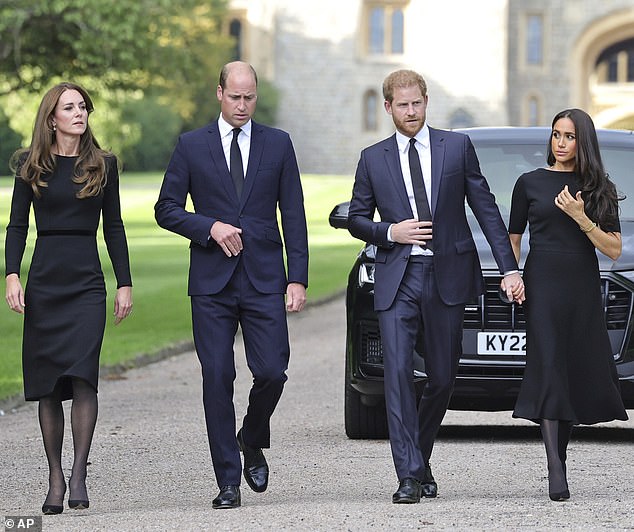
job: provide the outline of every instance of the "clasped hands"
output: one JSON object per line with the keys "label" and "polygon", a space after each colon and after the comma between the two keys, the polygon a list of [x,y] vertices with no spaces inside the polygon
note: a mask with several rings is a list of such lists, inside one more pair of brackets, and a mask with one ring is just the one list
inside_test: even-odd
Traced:
{"label": "clasped hands", "polygon": [[519,273],[513,273],[503,277],[500,285],[502,290],[506,292],[507,298],[521,305],[525,300],[525,289],[523,281]]}

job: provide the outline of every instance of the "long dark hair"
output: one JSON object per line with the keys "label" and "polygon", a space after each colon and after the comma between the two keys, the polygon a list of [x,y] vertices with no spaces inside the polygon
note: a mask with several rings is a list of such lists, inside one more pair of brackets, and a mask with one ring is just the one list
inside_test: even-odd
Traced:
{"label": "long dark hair", "polygon": [[[46,182],[42,179],[45,174],[52,173],[55,167],[56,159],[51,150],[52,146],[55,141],[55,132],[52,126],[52,118],[61,95],[68,90],[75,90],[80,93],[84,100],[89,115],[94,109],[92,101],[85,89],[74,83],[62,82],[50,89],[44,96],[40,104],[36,117],[30,147],[16,151],[11,158],[12,169],[25,181],[30,184],[36,196],[40,196],[39,187],[47,187]],[[109,153],[101,149],[87,122],[85,131],[81,136],[79,150],[79,155],[75,164],[73,181],[84,186],[76,193],[79,199],[98,195],[103,190],[106,180],[106,170],[105,157]]]}
{"label": "long dark hair", "polygon": [[[582,110],[574,108],[561,111],[553,118],[552,125],[553,129],[556,122],[562,118],[569,118],[573,123],[575,127],[576,147],[575,170],[581,181],[581,190],[587,215],[600,225],[603,223],[612,224],[618,219],[618,201],[625,198],[620,197],[613,182],[609,178],[602,161],[595,126],[590,116]],[[552,141],[549,140],[547,162],[552,166],[556,161],[552,149]]]}

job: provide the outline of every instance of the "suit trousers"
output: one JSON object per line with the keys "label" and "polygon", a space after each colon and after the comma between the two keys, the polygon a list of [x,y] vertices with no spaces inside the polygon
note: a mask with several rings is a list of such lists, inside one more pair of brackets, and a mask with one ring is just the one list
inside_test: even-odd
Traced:
{"label": "suit trousers", "polygon": [[253,287],[240,260],[235,272],[226,287],[219,294],[191,296],[194,343],[202,369],[203,401],[212,461],[217,482],[220,487],[240,484],[241,470],[240,452],[236,437],[236,421],[233,400],[235,376],[234,341],[239,323],[242,330],[247,364],[253,376],[253,384],[250,391],[248,405],[242,426],[244,440],[247,445],[258,448],[270,448],[270,419],[281,396],[286,377],[290,353],[284,294],[267,294],[259,292]]}
{"label": "suit trousers", "polygon": [[[399,480],[410,477],[422,480],[431,455],[434,442],[451,397],[459,359],[462,351],[462,337],[464,305],[449,306],[443,303],[437,289],[432,256],[418,256],[410,258],[394,302],[387,310],[378,312],[379,324],[383,346],[384,380],[389,436],[395,469]],[[420,401],[417,406],[413,375],[413,357],[417,336],[421,326],[423,333],[423,353],[427,378]]]}

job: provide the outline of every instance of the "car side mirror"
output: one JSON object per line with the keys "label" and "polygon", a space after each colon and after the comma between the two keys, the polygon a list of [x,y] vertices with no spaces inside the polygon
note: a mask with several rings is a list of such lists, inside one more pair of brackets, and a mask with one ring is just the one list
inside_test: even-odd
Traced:
{"label": "car side mirror", "polygon": [[338,229],[348,229],[348,217],[349,201],[338,204],[334,207],[329,216],[329,223],[331,227]]}

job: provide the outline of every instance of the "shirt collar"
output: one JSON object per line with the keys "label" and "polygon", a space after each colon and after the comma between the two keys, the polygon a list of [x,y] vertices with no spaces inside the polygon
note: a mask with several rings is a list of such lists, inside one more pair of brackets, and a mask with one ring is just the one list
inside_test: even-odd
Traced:
{"label": "shirt collar", "polygon": [[[234,127],[227,122],[220,113],[218,120],[218,125],[221,138],[223,138],[228,135],[232,135]],[[249,137],[250,137],[252,125],[252,121],[250,120],[241,127],[242,131]]]}
{"label": "shirt collar", "polygon": [[[430,142],[429,129],[426,121],[423,126],[419,132],[415,136],[416,141],[420,143],[425,149],[429,148]],[[397,130],[396,133],[396,139],[398,147],[400,152],[405,153],[407,152],[410,139],[410,137],[407,137]]]}

